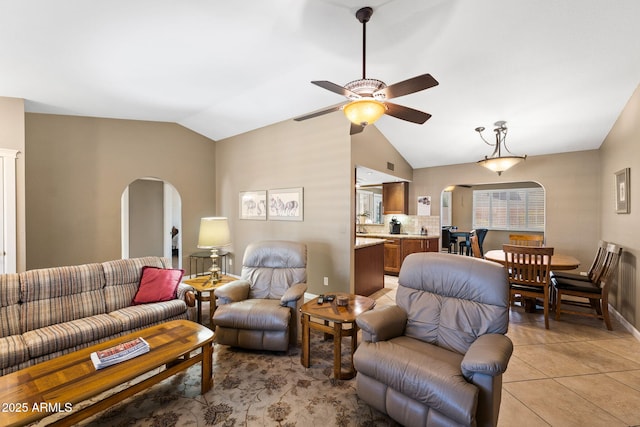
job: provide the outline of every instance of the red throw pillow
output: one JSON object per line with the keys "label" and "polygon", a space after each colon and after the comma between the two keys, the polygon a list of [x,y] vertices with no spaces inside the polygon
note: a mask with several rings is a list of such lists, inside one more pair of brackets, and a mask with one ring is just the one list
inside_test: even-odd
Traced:
{"label": "red throw pillow", "polygon": [[180,269],[167,269],[145,266],[143,268],[138,290],[133,300],[133,305],[173,300],[177,297],[177,288],[183,276],[184,270]]}

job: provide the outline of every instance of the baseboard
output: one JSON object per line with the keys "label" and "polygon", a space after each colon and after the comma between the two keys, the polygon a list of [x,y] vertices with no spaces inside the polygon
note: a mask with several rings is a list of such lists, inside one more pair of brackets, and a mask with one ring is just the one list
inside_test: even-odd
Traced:
{"label": "baseboard", "polygon": [[640,341],[640,332],[631,324],[610,304],[609,305],[609,312],[621,323],[623,327],[633,335],[636,339]]}

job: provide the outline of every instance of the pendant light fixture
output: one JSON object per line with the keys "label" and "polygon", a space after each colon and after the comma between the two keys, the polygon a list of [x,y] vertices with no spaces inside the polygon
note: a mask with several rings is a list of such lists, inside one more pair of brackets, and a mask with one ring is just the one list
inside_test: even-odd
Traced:
{"label": "pendant light fixture", "polygon": [[[506,121],[498,121],[494,123],[495,143],[490,143],[483,137],[482,132],[486,129],[483,127],[478,127],[474,130],[478,132],[481,138],[487,145],[494,146],[494,150],[492,154],[477,162],[480,165],[495,172],[500,176],[501,173],[520,163],[525,160],[527,156],[515,156],[509,151],[506,145],[506,140],[507,130]],[[508,155],[504,156],[502,154],[502,147]]]}

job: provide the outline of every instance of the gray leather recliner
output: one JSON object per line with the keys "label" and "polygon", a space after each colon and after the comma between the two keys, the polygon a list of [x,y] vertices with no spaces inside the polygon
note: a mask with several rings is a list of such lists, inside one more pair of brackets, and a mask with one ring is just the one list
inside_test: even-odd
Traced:
{"label": "gray leather recliner", "polygon": [[218,306],[212,320],[215,327],[215,342],[219,344],[260,350],[287,351],[290,344],[295,346],[298,337],[299,311],[307,287],[306,280],[307,249],[305,244],[286,241],[263,241],[248,245],[245,251],[240,279],[221,286],[214,291]]}
{"label": "gray leather recliner", "polygon": [[505,270],[501,265],[480,259],[439,253],[418,253],[407,256],[401,267],[395,305],[381,307],[364,313],[356,319],[362,331],[362,341],[354,356],[354,365],[357,370],[356,385],[358,397],[405,426],[496,426],[501,400],[502,378],[513,350],[512,342],[506,335],[509,319],[509,287]]}

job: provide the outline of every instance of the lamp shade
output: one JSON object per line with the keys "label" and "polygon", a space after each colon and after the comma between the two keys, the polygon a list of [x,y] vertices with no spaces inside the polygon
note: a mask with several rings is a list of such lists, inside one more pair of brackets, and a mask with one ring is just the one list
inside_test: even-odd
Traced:
{"label": "lamp shade", "polygon": [[206,218],[201,218],[198,242],[197,247],[203,249],[211,249],[231,244],[228,220],[226,217],[204,217]]}
{"label": "lamp shade", "polygon": [[378,120],[386,111],[386,107],[383,103],[372,98],[365,97],[351,102],[343,107],[344,114],[353,124],[364,126],[371,124]]}

